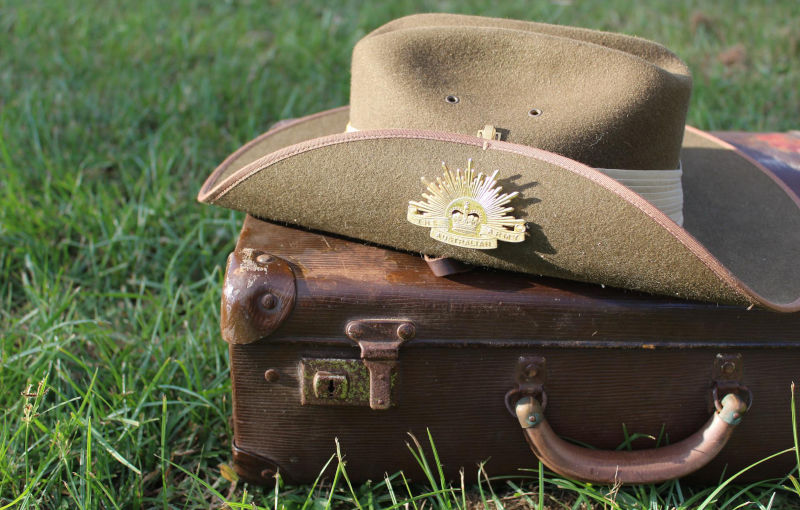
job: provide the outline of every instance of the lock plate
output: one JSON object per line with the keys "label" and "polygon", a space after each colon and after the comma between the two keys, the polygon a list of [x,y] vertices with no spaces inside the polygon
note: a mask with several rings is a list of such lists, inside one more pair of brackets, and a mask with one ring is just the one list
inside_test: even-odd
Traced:
{"label": "lock plate", "polygon": [[301,405],[351,406],[361,406],[370,407],[370,372],[360,359],[329,359],[303,358],[300,364],[301,386]]}

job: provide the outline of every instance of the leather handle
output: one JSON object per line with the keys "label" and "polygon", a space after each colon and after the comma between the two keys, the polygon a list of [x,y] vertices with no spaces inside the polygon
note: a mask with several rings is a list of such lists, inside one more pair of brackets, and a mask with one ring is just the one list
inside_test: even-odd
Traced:
{"label": "leather handle", "polygon": [[546,420],[541,404],[534,397],[525,397],[517,401],[516,414],[533,452],[543,464],[555,472],[568,478],[602,484],[649,484],[682,477],[695,471],[708,463],[722,450],[747,409],[746,403],[735,393],[729,393],[722,400],[722,409],[715,413],[701,429],[687,438],[677,443],[653,449],[629,451],[590,450],[567,442],[557,436]]}

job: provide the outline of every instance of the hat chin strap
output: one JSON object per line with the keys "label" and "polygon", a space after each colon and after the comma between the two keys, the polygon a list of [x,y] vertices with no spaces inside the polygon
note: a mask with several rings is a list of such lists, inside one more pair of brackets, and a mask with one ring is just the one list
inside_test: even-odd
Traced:
{"label": "hat chin strap", "polygon": [[[657,170],[617,169],[594,168],[598,171],[614,179],[641,196],[650,203],[668,216],[679,225],[683,225],[683,195],[681,179],[682,169],[679,165],[679,169]],[[345,132],[356,132],[360,130],[355,128],[348,122]]]}

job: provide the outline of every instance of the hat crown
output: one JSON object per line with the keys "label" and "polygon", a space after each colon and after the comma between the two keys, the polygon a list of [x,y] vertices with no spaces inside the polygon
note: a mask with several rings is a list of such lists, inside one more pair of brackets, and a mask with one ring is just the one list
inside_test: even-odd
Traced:
{"label": "hat crown", "polygon": [[434,130],[474,135],[487,124],[495,127],[505,141],[545,149],[599,168],[642,169],[677,169],[692,80],[685,64],[665,47],[636,37],[539,23],[446,14],[429,14],[405,17],[382,26],[362,39],[353,50],[350,123],[359,130],[396,128]]}

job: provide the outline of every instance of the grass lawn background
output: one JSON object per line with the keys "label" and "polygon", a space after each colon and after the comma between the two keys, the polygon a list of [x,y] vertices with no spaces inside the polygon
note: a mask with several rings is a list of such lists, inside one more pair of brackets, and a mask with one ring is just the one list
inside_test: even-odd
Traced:
{"label": "grass lawn background", "polygon": [[[688,62],[696,80],[688,122],[703,129],[765,131],[799,129],[800,103],[800,2],[575,1],[392,1],[387,4],[256,1],[5,1],[0,6],[0,379],[0,507],[69,508],[204,508],[223,504],[219,496],[265,506],[325,506],[331,496],[326,488],[282,487],[276,503],[275,492],[229,482],[224,475],[230,458],[230,394],[227,349],[218,332],[220,288],[225,257],[233,247],[243,215],[197,204],[194,198],[204,178],[225,156],[279,119],[299,116],[348,103],[350,53],[356,40],[386,21],[413,12],[446,11],[526,19],[621,32],[662,42]],[[691,489],[678,484],[625,489],[608,497],[604,488],[557,489],[548,481],[544,503],[553,508],[607,499],[604,506],[694,506],[710,496],[714,488]],[[709,507],[732,508],[752,500],[778,509],[800,502],[789,481],[764,482],[749,489],[724,489]],[[379,478],[373,486],[333,491],[340,506],[389,506],[393,501]],[[499,481],[495,487],[507,507],[540,500]],[[449,496],[442,492],[427,505],[447,506]],[[395,488],[399,502],[408,497],[401,483]],[[469,499],[482,501],[475,488]]]}

